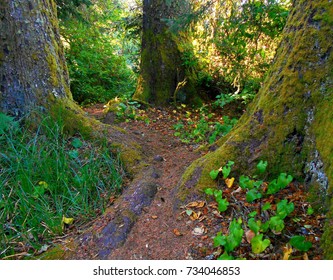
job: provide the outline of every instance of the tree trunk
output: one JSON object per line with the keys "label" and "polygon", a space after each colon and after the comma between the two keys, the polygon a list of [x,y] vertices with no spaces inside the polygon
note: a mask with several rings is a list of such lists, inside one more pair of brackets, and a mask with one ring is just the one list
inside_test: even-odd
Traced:
{"label": "tree trunk", "polygon": [[136,92],[133,98],[146,103],[157,105],[166,105],[177,98],[184,102],[193,93],[194,89],[193,81],[186,76],[186,71],[182,60],[181,41],[179,36],[177,36],[170,31],[167,21],[172,21],[183,12],[189,9],[186,1],[168,0],[143,0],[143,30],[141,56],[141,73]]}
{"label": "tree trunk", "polygon": [[300,1],[295,1],[286,26],[283,33],[283,38],[276,55],[274,62],[260,91],[248,110],[242,117],[233,131],[211,147],[214,151],[194,162],[185,173],[178,191],[178,198],[182,200],[191,199],[201,195],[202,190],[215,184],[210,178],[209,173],[212,169],[217,169],[229,160],[234,161],[237,174],[251,175],[260,160],[267,160],[269,165],[268,169],[270,176],[275,176],[281,172],[286,172],[293,175],[297,180],[304,180],[313,195],[314,202],[319,206],[325,206],[329,209],[323,243],[323,248],[327,258],[333,258],[333,201],[332,197],[333,167],[333,102],[333,2],[325,0],[309,1]]}
{"label": "tree trunk", "polygon": [[37,106],[42,107],[46,107],[56,99],[71,99],[71,95],[69,87],[69,79],[58,28],[58,22],[56,14],[56,6],[53,0],[36,0],[32,1],[20,0],[1,0],[0,7],[0,104],[0,110],[4,112],[18,117],[22,116]]}

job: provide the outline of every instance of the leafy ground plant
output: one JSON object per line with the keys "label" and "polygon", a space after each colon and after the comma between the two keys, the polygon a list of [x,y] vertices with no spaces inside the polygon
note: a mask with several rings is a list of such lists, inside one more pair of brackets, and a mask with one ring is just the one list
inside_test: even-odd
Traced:
{"label": "leafy ground plant", "polygon": [[[214,170],[209,174],[213,180],[217,179],[220,173],[222,173],[226,189],[223,191],[230,195],[224,195],[222,204],[222,189],[218,190],[209,188],[204,191],[208,195],[213,195],[217,203],[217,208],[220,212],[224,212],[222,217],[228,216],[228,213],[233,213],[234,218],[229,227],[229,231],[228,235],[218,232],[214,239],[214,246],[222,248],[221,252],[218,256],[218,259],[230,259],[239,258],[235,252],[243,240],[247,240],[247,243],[251,245],[251,249],[253,256],[263,254],[275,242],[282,236],[287,245],[286,249],[291,246],[296,250],[300,252],[307,252],[312,246],[312,242],[308,241],[306,237],[302,235],[290,235],[290,231],[284,236],[287,223],[293,222],[298,223],[302,220],[295,217],[294,213],[296,208],[295,203],[278,194],[288,187],[292,180],[292,176],[281,173],[276,180],[271,181],[276,185],[278,185],[278,189],[272,194],[269,187],[271,183],[266,183],[262,180],[257,179],[257,175],[251,177],[242,175],[240,178],[237,192],[237,200],[229,192],[233,184],[229,184],[229,176],[234,162],[230,161],[218,170]],[[257,174],[262,175],[265,172],[268,165],[266,161],[260,161],[257,166]],[[312,215],[314,212],[310,205],[306,211],[303,207],[303,216]],[[288,259],[293,249],[288,249],[282,259]],[[245,204],[241,204],[244,199],[240,197],[241,194],[245,195]],[[223,209],[220,204],[229,205]],[[248,212],[247,216],[241,211]],[[238,209],[236,212],[234,206]]]}
{"label": "leafy ground plant", "polygon": [[[102,212],[109,202],[111,196],[119,192],[122,181],[121,170],[118,160],[111,154],[105,145],[86,141],[79,135],[68,137],[63,134],[62,124],[56,123],[49,118],[45,118],[41,125],[34,131],[18,127],[19,123],[7,118],[9,120],[0,132],[0,195],[0,258],[31,256],[40,253],[48,247],[55,236],[63,234],[70,225],[79,226]],[[0,117],[5,118],[3,114]]]}

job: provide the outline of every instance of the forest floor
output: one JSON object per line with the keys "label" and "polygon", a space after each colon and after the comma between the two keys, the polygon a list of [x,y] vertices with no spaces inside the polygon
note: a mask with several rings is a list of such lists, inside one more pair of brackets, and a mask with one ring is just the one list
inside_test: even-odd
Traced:
{"label": "forest floor", "polygon": [[[222,214],[217,211],[217,205],[215,201],[204,199],[179,206],[175,200],[175,192],[182,175],[188,166],[196,159],[206,153],[199,149],[199,145],[194,143],[184,143],[174,136],[175,132],[173,127],[180,119],[185,117],[186,109],[181,112],[173,108],[149,109],[144,112],[144,118],[150,121],[136,120],[127,120],[116,124],[128,132],[128,136],[139,144],[155,169],[155,178],[158,186],[157,191],[150,205],[145,207],[121,244],[108,253],[106,259],[158,259],[215,259],[222,253],[220,248],[214,248],[213,239],[219,231],[227,235],[229,225],[232,219],[237,216],[236,210],[231,210]],[[295,212],[292,218],[294,222],[287,223],[284,234],[278,234],[271,237],[271,244],[262,254],[253,254],[248,240],[248,235],[244,236],[241,245],[235,252],[239,258],[255,259],[321,259],[320,240],[325,217],[320,215],[306,215],[304,212],[308,205],[303,187],[298,184],[293,184],[280,195],[287,197],[295,203]],[[234,209],[245,211],[243,215],[261,207],[255,204],[253,209],[244,199],[245,195],[235,186],[224,191]],[[288,244],[289,238],[294,234],[303,234],[312,242],[313,246],[307,253],[292,250]],[[92,240],[86,247],[82,246],[71,258],[78,259],[99,259]],[[85,109],[88,114],[106,123],[114,124],[114,119],[105,118],[102,105],[96,105]],[[192,112],[199,118],[200,112]],[[101,220],[94,223],[101,224]]]}

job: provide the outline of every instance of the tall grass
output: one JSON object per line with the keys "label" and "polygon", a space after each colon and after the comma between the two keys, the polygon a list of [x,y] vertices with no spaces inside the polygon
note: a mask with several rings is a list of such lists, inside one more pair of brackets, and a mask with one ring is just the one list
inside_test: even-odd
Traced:
{"label": "tall grass", "polygon": [[7,258],[11,256],[23,256],[36,254],[56,236],[63,234],[68,226],[68,219],[73,222],[73,226],[79,226],[102,212],[107,205],[110,197],[120,190],[122,179],[119,162],[110,153],[106,145],[85,141],[79,136],[67,138],[63,133],[62,125],[53,121],[47,117],[34,132],[22,127],[12,119],[0,113],[0,252],[0,258]]}

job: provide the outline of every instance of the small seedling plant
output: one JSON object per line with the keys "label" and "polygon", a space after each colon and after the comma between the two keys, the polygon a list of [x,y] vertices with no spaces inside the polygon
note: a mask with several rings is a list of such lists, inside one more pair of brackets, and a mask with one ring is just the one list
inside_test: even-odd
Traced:
{"label": "small seedling plant", "polygon": [[[266,171],[268,165],[267,161],[260,161],[256,167],[256,173],[253,177],[241,175],[238,181],[239,187],[237,191],[245,194],[245,200],[247,205],[252,205],[254,210],[246,215],[245,213],[240,213],[238,218],[232,218],[227,235],[220,232],[214,237],[214,246],[223,249],[222,253],[217,259],[228,260],[237,258],[236,249],[246,240],[251,246],[251,250],[254,257],[262,253],[282,234],[285,229],[287,219],[291,220],[290,216],[292,215],[295,209],[294,203],[285,199],[275,199],[274,195],[288,187],[293,180],[292,176],[281,172],[277,178],[268,183],[259,179]],[[212,180],[223,179],[227,188],[231,188],[235,180],[233,177],[229,178],[234,162],[230,161],[222,167],[216,170],[212,170],[209,174]],[[228,209],[235,203],[230,203],[227,198],[222,196],[223,192],[222,190],[207,188],[204,193],[209,196],[213,196],[217,204],[217,209],[221,212],[227,213]],[[306,240],[304,236],[295,235],[290,238],[288,245],[300,252],[306,252],[312,247],[312,243]],[[313,214],[313,209],[309,207],[307,213],[309,215]],[[245,207],[242,209],[248,209],[251,207]],[[263,203],[264,199],[267,202]]]}

